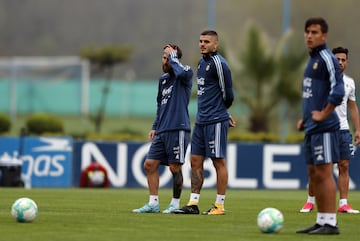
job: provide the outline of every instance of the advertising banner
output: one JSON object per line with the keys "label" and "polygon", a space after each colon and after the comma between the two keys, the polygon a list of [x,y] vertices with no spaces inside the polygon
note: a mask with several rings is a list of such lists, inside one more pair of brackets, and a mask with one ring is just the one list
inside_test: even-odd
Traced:
{"label": "advertising banner", "polygon": [[[308,181],[307,170],[302,151],[301,144],[259,144],[229,143],[227,148],[227,165],[229,172],[229,179],[228,184],[229,188],[258,189],[306,189]],[[97,161],[101,164],[108,170],[110,182],[113,187],[147,187],[146,172],[142,169],[150,143],[133,143],[129,142],[125,143],[97,142],[74,142],[74,186],[78,186],[80,171],[93,161]],[[203,187],[206,188],[216,188],[216,173],[211,161],[207,159],[204,164],[205,177]],[[356,152],[355,158],[351,161],[350,176],[350,189],[354,189],[358,188],[360,181],[359,175],[356,174],[356,170],[359,170],[358,153]],[[160,187],[172,187],[172,177],[170,172],[167,167],[161,167],[160,172]],[[183,167],[184,187],[189,189],[190,185],[190,147],[188,147],[186,157],[186,162]],[[338,174],[336,164],[334,167],[334,175],[336,179]]]}
{"label": "advertising banner", "polygon": [[[147,187],[147,179],[143,166],[150,144],[146,142],[94,142],[74,141],[70,138],[64,137],[28,137],[20,138],[2,137],[0,141],[0,167],[11,164],[19,166],[19,159],[22,166],[22,179],[27,186],[32,187],[79,187],[81,171],[91,163],[96,161],[106,168],[111,188],[130,188]],[[227,165],[229,174],[228,187],[234,189],[306,189],[308,181],[307,168],[305,163],[301,144],[291,144],[235,143],[229,142],[227,148]],[[350,177],[349,185],[350,189],[360,189],[360,176],[357,171],[360,169],[359,152],[355,151],[355,158],[351,160],[349,169]],[[203,188],[216,188],[216,173],[211,160],[207,159],[204,163],[204,181]],[[160,166],[160,187],[172,188],[172,176],[168,167]],[[190,188],[191,173],[190,162],[190,145],[186,153],[186,162],[183,166],[184,188]],[[338,177],[337,165],[334,165],[334,178]]]}
{"label": "advertising banner", "polygon": [[[2,160],[11,159],[13,163],[20,160],[20,164],[22,167],[22,172],[21,177],[26,187],[72,187],[72,139],[65,137],[23,137],[21,138],[0,138],[0,159]],[[3,162],[3,165],[11,165],[11,162]]]}

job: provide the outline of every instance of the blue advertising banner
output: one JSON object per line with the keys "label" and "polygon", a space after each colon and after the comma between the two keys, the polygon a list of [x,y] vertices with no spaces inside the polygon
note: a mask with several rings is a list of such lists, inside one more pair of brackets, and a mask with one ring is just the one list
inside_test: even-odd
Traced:
{"label": "blue advertising banner", "polygon": [[[229,188],[258,189],[306,189],[308,179],[301,144],[258,144],[228,143],[227,164],[229,172],[229,179],[228,184]],[[97,142],[74,142],[74,186],[78,186],[79,183],[80,171],[93,161],[97,161],[101,164],[108,170],[110,182],[113,187],[147,187],[146,175],[143,168],[143,165],[150,143],[133,143],[129,142],[125,143]],[[216,173],[213,167],[211,160],[207,159],[204,164],[205,178],[203,188],[216,188]],[[359,168],[359,161],[354,161],[359,159],[359,155],[356,151],[355,160],[351,163],[350,174],[350,189],[357,189],[360,183],[360,177],[356,173]],[[170,171],[166,168],[162,167],[160,171],[160,187],[171,187],[172,183],[172,177]],[[183,167],[184,185],[185,189],[190,187],[190,148],[188,147],[186,157],[187,161]],[[334,176],[337,177],[337,167],[334,165]]]}
{"label": "blue advertising banner", "polygon": [[[22,176],[25,181],[30,181],[31,187],[79,187],[81,170],[85,169],[91,162],[97,161],[106,168],[111,187],[118,188],[126,188],[147,187],[147,179],[143,166],[150,144],[145,142],[92,142],[74,141],[70,138],[25,137],[21,139],[6,137],[0,139],[0,166],[3,160],[11,161],[18,160],[20,152],[22,163]],[[229,173],[228,187],[234,189],[306,189],[308,180],[306,164],[305,164],[301,144],[296,144],[230,143],[227,148],[227,165]],[[349,189],[360,189],[360,176],[357,172],[360,168],[359,154],[356,150],[354,159],[350,163],[350,178]],[[211,160],[207,159],[204,164],[204,188],[216,188],[216,173]],[[190,146],[186,153],[186,162],[183,167],[184,188],[190,188],[191,173],[190,162]],[[172,176],[168,168],[161,166],[160,171],[160,187],[172,188]],[[337,166],[334,165],[334,175],[336,179],[338,175]]]}
{"label": "blue advertising banner", "polygon": [[139,187],[147,185],[146,176],[144,178],[144,172],[142,166],[145,159],[150,144],[144,143],[129,142],[125,143],[119,142],[120,143],[112,142],[74,142],[73,147],[73,166],[74,170],[73,183],[74,186],[79,186],[80,174],[82,169],[86,168],[90,163],[96,161],[102,165],[107,169],[108,175],[110,182],[113,187]]}
{"label": "blue advertising banner", "polygon": [[27,187],[72,187],[72,139],[65,137],[24,137],[22,138],[0,138],[0,158],[3,159],[8,155],[13,159],[20,159],[22,162],[22,179]]}

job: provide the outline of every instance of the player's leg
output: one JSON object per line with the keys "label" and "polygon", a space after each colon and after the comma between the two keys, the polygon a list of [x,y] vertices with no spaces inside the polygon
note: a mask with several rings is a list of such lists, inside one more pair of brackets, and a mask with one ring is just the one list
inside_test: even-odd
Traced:
{"label": "player's leg", "polygon": [[221,159],[213,159],[213,164],[215,168],[217,175],[217,194],[221,195],[225,195],[228,182],[228,171],[226,166],[226,162],[224,158],[219,158]]}
{"label": "player's leg", "polygon": [[324,133],[314,134],[310,136],[306,136],[304,143],[305,150],[304,154],[308,164],[315,164],[315,172],[312,179],[318,212],[317,213],[316,224],[308,228],[298,230],[297,233],[320,234],[340,234],[337,226],[336,211],[336,184],[333,175],[333,163],[339,161],[339,132],[331,132],[329,133]]}
{"label": "player's leg", "polygon": [[[158,168],[160,164],[160,160],[147,159],[144,164],[144,168],[145,172],[146,172],[148,185],[149,193],[150,196],[158,196],[159,182],[159,173]],[[152,204],[158,204],[158,199],[154,199],[156,200],[151,200]]]}
{"label": "player's leg", "polygon": [[133,209],[132,212],[137,213],[156,213],[160,212],[159,197],[158,198],[159,180],[159,174],[158,169],[160,164],[162,159],[163,161],[166,157],[165,147],[161,137],[161,135],[156,135],[152,142],[148,153],[147,158],[144,163],[144,168],[146,173],[148,185],[149,195],[149,202],[142,207],[137,209]]}
{"label": "player's leg", "polygon": [[191,191],[190,198],[187,204],[188,205],[186,205],[179,209],[174,211],[173,213],[178,214],[199,214],[199,210],[198,205],[200,197],[200,193],[203,183],[204,179],[203,170],[203,164],[205,157],[203,156],[191,154]]}
{"label": "player's leg", "polygon": [[148,185],[149,193],[149,202],[142,207],[137,209],[133,209],[133,211],[131,212],[138,213],[156,213],[160,212],[159,197],[158,198],[159,181],[159,177],[158,168],[160,164],[160,161],[158,160],[151,159],[147,159],[144,164],[144,168],[146,172]]}
{"label": "player's leg", "polygon": [[186,152],[190,139],[190,132],[182,130],[178,131],[173,131],[168,134],[165,142],[166,148],[168,155],[168,160],[169,168],[172,174],[173,178],[173,195],[170,203],[167,208],[162,212],[166,214],[172,213],[180,207],[180,199],[183,185],[183,181],[182,166],[185,162],[185,158]]}
{"label": "player's leg", "polygon": [[207,147],[207,155],[211,157],[214,166],[216,171],[217,177],[217,193],[215,202],[214,206],[207,211],[202,213],[208,215],[222,215],[226,212],[224,206],[226,190],[228,182],[228,172],[225,159],[226,155],[227,143],[227,135],[229,126],[228,121],[223,121],[225,122],[220,122],[213,125],[209,125],[206,132],[209,145]]}
{"label": "player's leg", "polygon": [[[333,163],[328,163],[326,164],[316,165],[315,169],[315,173],[313,181],[314,185],[314,189],[315,193],[318,212],[325,213],[336,213],[336,185],[335,181],[333,177]],[[334,226],[337,225],[335,221]]]}
{"label": "player's leg", "polygon": [[173,177],[173,198],[176,199],[180,199],[181,194],[183,185],[183,179],[182,168],[181,164],[179,164],[171,163],[169,167]]}
{"label": "player's leg", "polygon": [[312,180],[312,176],[313,176],[315,172],[314,165],[310,164],[308,164],[307,167],[309,180],[308,183],[308,197],[306,202],[300,211],[300,212],[305,213],[310,212],[314,209],[315,201],[314,186]]}
{"label": "player's leg", "polygon": [[215,203],[212,208],[208,209],[208,210],[203,212],[202,214],[207,215],[221,215],[225,214],[225,210],[224,206],[226,190],[227,185],[228,181],[228,171],[226,165],[225,159],[223,158],[219,158],[221,159],[212,159],[213,163],[216,170],[217,178],[217,193]]}
{"label": "player's leg", "polygon": [[182,168],[181,164],[175,163],[169,163],[169,168],[172,174],[173,178],[173,186],[172,191],[173,193],[172,198],[169,205],[168,206],[164,211],[163,209],[163,213],[168,214],[172,213],[175,210],[179,209],[180,205],[180,199],[183,185],[183,181]]}
{"label": "player's leg", "polygon": [[[349,160],[341,160],[338,164],[339,175],[338,178],[338,184],[340,195],[340,199],[345,199],[347,202],[349,183],[349,176],[348,174]],[[346,204],[348,203],[344,203],[342,204]]]}
{"label": "player's leg", "polygon": [[203,163],[205,159],[205,147],[204,149],[205,144],[204,135],[203,136],[204,127],[199,125],[195,124],[193,131],[191,143],[191,156],[190,160],[191,164],[191,192],[189,201],[186,205],[179,209],[174,211],[174,213],[179,214],[199,214],[199,210],[198,205],[200,197],[200,193],[203,185],[204,177]]}
{"label": "player's leg", "polygon": [[338,212],[355,214],[359,213],[359,210],[354,210],[348,202],[349,178],[350,180],[349,173],[349,160],[341,160],[338,165],[339,174],[338,179],[338,186],[340,194]]}
{"label": "player's leg", "polygon": [[349,180],[350,180],[349,173],[349,169],[350,159],[353,157],[355,149],[354,145],[352,143],[352,136],[349,130],[342,130],[340,133],[340,161],[338,164],[338,169],[339,173],[338,178],[338,186],[340,194],[338,212],[347,213],[359,213],[359,210],[354,210],[348,202]]}

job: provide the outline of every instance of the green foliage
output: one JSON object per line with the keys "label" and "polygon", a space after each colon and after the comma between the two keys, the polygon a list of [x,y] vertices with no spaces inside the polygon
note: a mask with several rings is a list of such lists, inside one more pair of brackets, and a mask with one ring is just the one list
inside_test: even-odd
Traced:
{"label": "green foliage", "polygon": [[94,132],[82,133],[72,133],[68,136],[72,136],[75,139],[80,139],[90,141],[137,141],[141,142],[148,141],[148,138],[146,134],[145,134],[141,131],[126,126],[121,129],[113,131],[110,132],[112,133],[101,133],[97,132],[93,133]]}
{"label": "green foliage", "polygon": [[11,127],[11,121],[8,115],[3,113],[0,113],[0,134],[3,134],[10,131]]}
{"label": "green foliage", "polygon": [[229,132],[228,136],[229,140],[230,141],[249,142],[279,142],[280,140],[279,136],[272,133],[256,132],[258,133],[250,132]]}
{"label": "green foliage", "polygon": [[129,61],[132,53],[132,49],[130,46],[126,45],[108,45],[110,46],[96,47],[92,46],[88,47],[83,47],[80,51],[80,56],[83,58],[87,59],[92,63],[90,64],[96,65],[101,68],[112,67],[117,64],[123,63]]}
{"label": "green foliage", "polygon": [[230,50],[227,53],[234,77],[234,85],[239,101],[248,107],[249,111],[249,131],[254,132],[269,132],[274,131],[269,124],[273,115],[279,115],[276,111],[280,105],[285,102],[290,104],[290,106],[294,106],[300,102],[301,98],[301,91],[300,84],[304,64],[306,57],[306,52],[297,49],[290,51],[290,41],[291,32],[285,33],[280,40],[276,43],[271,42],[264,32],[254,25],[249,25],[246,32],[246,36],[244,46],[235,57]]}
{"label": "green foliage", "polygon": [[132,53],[132,48],[127,45],[108,45],[110,46],[96,47],[85,47],[80,50],[80,57],[87,59],[91,62],[92,67],[98,67],[100,70],[106,77],[106,81],[105,85],[102,90],[101,101],[99,108],[95,116],[91,117],[90,120],[92,120],[95,126],[96,131],[99,132],[101,131],[101,127],[104,119],[107,98],[110,88],[110,82],[112,78],[114,66],[129,61]]}
{"label": "green foliage", "polygon": [[56,116],[44,113],[36,113],[29,116],[26,121],[25,124],[28,134],[35,135],[46,135],[63,134],[64,132],[64,126],[63,122],[61,118]]}
{"label": "green foliage", "polygon": [[106,134],[94,133],[90,133],[85,136],[85,140],[92,141],[135,141],[146,141],[145,136],[131,133],[122,133]]}
{"label": "green foliage", "polygon": [[[281,137],[277,134],[266,132],[236,132],[233,131],[229,132],[228,137],[229,141],[244,142],[254,142],[259,143],[263,142],[270,143],[277,143],[281,142]],[[301,131],[297,133],[290,133],[284,141],[286,143],[302,143],[304,139],[304,135]]]}
{"label": "green foliage", "polygon": [[286,143],[302,143],[304,140],[304,132],[299,132],[295,133],[291,133],[287,136],[286,141]]}

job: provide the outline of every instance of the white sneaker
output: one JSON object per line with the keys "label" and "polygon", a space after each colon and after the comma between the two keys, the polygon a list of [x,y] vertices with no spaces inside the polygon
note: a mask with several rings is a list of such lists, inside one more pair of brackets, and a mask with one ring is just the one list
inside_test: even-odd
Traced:
{"label": "white sneaker", "polygon": [[160,208],[159,204],[155,205],[151,205],[147,203],[148,204],[146,204],[142,207],[137,209],[133,209],[132,212],[135,213],[158,213],[160,212]]}
{"label": "white sneaker", "polygon": [[164,210],[163,211],[162,213],[164,214],[168,214],[172,213],[176,210],[180,208],[175,206],[171,204]]}

